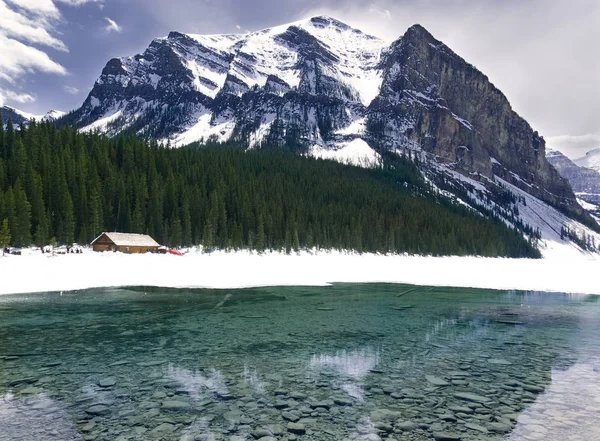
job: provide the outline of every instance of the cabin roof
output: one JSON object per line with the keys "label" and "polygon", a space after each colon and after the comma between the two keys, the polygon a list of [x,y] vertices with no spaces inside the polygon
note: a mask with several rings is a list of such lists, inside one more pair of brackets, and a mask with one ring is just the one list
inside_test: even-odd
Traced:
{"label": "cabin roof", "polygon": [[117,246],[131,246],[154,247],[158,247],[159,245],[153,238],[148,235],[140,234],[125,233],[111,232],[105,232],[92,241],[92,245],[98,241],[102,237],[106,235],[108,239],[112,242]]}

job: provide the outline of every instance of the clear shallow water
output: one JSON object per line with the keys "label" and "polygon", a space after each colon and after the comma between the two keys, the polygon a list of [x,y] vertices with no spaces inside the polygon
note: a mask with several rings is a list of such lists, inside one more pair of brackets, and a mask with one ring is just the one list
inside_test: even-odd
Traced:
{"label": "clear shallow water", "polygon": [[0,297],[0,440],[278,440],[420,440],[443,439],[482,440],[600,440],[600,297],[387,285],[338,285],[330,287],[218,290],[112,289]]}

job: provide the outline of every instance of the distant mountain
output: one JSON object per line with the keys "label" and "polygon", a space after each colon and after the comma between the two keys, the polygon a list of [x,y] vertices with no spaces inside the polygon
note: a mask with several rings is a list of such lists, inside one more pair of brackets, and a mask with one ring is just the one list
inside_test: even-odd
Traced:
{"label": "distant mountain", "polygon": [[66,115],[66,112],[55,110],[51,110],[44,115],[36,115],[25,112],[10,106],[4,106],[0,108],[5,125],[10,119],[13,123],[13,125],[17,126],[21,124],[27,124],[32,119],[40,121],[54,121]]}
{"label": "distant mountain", "polygon": [[585,156],[574,160],[574,163],[582,167],[590,168],[600,172],[600,148],[587,152]]}
{"label": "distant mountain", "polygon": [[13,125],[17,126],[23,123],[27,123],[30,119],[39,119],[42,117],[31,114],[22,111],[10,106],[4,106],[0,108],[5,125],[10,120],[12,121]]}
{"label": "distant mountain", "polygon": [[573,189],[577,193],[591,193],[600,195],[600,172],[583,166],[579,165],[560,152],[555,150],[547,150],[546,155],[548,160],[557,170],[561,175],[569,181]]}
{"label": "distant mountain", "polygon": [[42,118],[42,120],[53,121],[57,120],[60,118],[64,117],[67,113],[63,111],[55,110],[53,109],[46,113]]}
{"label": "distant mountain", "polygon": [[555,150],[547,150],[546,155],[548,160],[557,170],[563,177],[569,181],[578,198],[582,201],[582,205],[597,218],[600,218],[600,172],[591,168],[580,166],[560,152]]}

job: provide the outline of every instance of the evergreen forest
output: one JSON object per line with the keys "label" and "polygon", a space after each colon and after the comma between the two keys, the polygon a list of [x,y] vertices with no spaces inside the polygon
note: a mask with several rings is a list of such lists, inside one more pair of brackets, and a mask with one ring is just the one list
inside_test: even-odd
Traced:
{"label": "evergreen forest", "polygon": [[430,191],[412,161],[397,157],[387,158],[379,168],[366,169],[267,148],[248,151],[237,145],[196,145],[175,149],[133,137],[121,136],[109,138],[99,134],[82,134],[72,127],[57,128],[49,122],[32,123],[15,129],[11,123],[5,125],[0,116],[0,235],[14,247],[51,244],[88,244],[103,231],[147,233],[163,244],[172,247],[202,244],[205,250],[226,249],[282,250],[288,252],[301,249],[351,249],[360,252],[375,252],[526,257],[540,257],[539,251],[516,230],[493,218],[485,217]]}

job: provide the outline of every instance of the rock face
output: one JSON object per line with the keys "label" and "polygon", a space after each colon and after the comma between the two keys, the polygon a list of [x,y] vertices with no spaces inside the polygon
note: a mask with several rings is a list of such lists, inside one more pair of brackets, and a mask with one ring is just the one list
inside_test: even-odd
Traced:
{"label": "rock face", "polygon": [[62,119],[85,130],[99,130],[112,135],[124,131],[168,141],[173,145],[182,145],[200,140],[233,140],[252,146],[262,143],[313,153],[343,149],[359,138],[380,153],[416,151],[428,153],[435,161],[487,186],[496,176],[573,216],[585,216],[568,183],[546,160],[544,140],[511,107],[506,97],[479,71],[418,25],[413,26],[400,38],[390,45],[332,18],[321,16],[291,24],[242,35],[203,36],[172,32],[165,38],[155,39],[143,54],[109,61],[81,108]]}
{"label": "rock face", "polygon": [[529,125],[526,121],[513,111],[506,97],[490,82],[486,76],[453,52],[419,25],[415,25],[390,47],[383,60],[384,72],[380,94],[370,106],[368,125],[372,139],[388,148],[419,148],[435,155],[441,162],[451,164],[458,171],[477,180],[493,179],[494,175],[569,213],[583,214],[568,184],[547,161],[545,155],[545,142]]}

